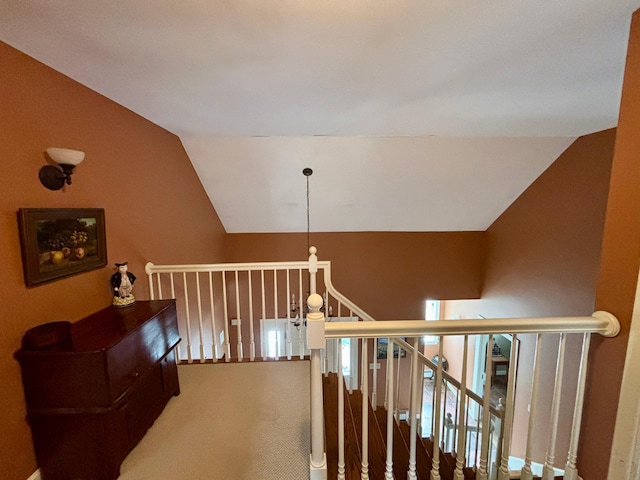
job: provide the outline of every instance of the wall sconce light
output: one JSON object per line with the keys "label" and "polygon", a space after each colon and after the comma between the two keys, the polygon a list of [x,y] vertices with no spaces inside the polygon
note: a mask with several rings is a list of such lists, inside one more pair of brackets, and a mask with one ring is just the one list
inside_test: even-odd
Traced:
{"label": "wall sconce light", "polygon": [[46,150],[49,157],[58,164],[59,168],[53,165],[48,165],[44,166],[40,169],[39,176],[41,183],[47,188],[51,190],[59,190],[66,184],[71,185],[71,176],[75,167],[83,161],[85,154],[84,152],[70,149],[50,147]]}

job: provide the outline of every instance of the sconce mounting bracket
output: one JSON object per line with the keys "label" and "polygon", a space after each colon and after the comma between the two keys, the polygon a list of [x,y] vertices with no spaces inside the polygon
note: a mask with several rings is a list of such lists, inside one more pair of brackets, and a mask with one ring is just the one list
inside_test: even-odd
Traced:
{"label": "sconce mounting bracket", "polygon": [[64,186],[65,182],[65,176],[63,172],[59,169],[54,166],[50,165],[45,165],[40,169],[39,173],[39,177],[42,184],[47,188],[51,190],[60,190]]}

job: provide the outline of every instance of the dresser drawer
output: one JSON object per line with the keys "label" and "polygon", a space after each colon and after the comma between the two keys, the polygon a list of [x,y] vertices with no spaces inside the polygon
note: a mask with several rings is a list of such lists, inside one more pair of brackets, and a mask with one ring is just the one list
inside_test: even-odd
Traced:
{"label": "dresser drawer", "polygon": [[165,310],[133,331],[107,352],[106,366],[110,383],[110,394],[114,402],[122,395],[137,381],[140,376],[149,370],[152,366],[160,361],[179,341],[176,318],[175,305]]}
{"label": "dresser drawer", "polygon": [[20,349],[15,355],[21,366],[25,396],[29,410],[54,409],[107,408],[123,396],[138,378],[172,350],[179,341],[175,302],[171,301],[139,302],[130,307],[119,309],[111,307],[71,325],[71,342],[55,348],[39,350]]}

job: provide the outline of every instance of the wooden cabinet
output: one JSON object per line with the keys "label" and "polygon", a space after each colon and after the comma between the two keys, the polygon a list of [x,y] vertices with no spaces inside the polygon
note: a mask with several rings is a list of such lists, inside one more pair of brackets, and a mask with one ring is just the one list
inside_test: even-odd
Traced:
{"label": "wooden cabinet", "polygon": [[140,301],[126,308],[109,307],[72,324],[70,337],[67,341],[42,349],[21,348],[15,355],[21,366],[29,422],[32,432],[36,455],[43,480],[111,480],[117,478],[123,459],[140,440],[164,408],[170,397],[180,393],[174,349],[179,341],[175,300]]}

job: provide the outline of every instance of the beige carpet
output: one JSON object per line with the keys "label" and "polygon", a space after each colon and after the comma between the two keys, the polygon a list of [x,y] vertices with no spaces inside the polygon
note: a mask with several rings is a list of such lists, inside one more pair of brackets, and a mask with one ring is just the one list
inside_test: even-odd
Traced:
{"label": "beige carpet", "polygon": [[309,361],[279,361],[235,364],[199,365],[179,366],[181,396],[172,398],[162,414],[139,444],[122,463],[120,480],[160,480],[169,479],[192,480],[309,480],[310,422]]}

